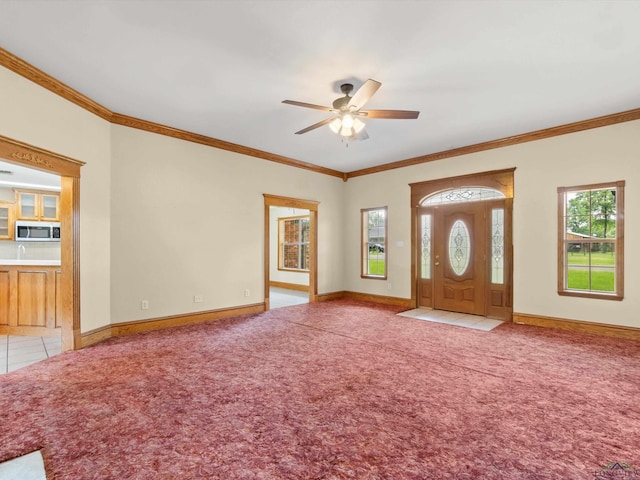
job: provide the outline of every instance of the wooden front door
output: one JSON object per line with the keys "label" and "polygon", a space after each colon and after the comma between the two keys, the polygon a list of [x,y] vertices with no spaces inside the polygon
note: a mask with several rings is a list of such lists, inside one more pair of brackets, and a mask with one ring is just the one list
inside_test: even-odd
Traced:
{"label": "wooden front door", "polygon": [[417,211],[417,294],[418,306],[465,313],[484,315],[511,321],[511,199],[497,199],[488,201],[421,207]]}
{"label": "wooden front door", "polygon": [[458,204],[436,207],[434,219],[433,253],[434,257],[433,280],[433,307],[437,309],[483,315],[485,313],[486,251],[485,205],[481,202],[476,203]]}

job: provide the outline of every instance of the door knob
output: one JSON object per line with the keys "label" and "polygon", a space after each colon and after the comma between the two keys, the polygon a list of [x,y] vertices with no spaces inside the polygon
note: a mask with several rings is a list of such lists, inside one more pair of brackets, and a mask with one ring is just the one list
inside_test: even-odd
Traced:
{"label": "door knob", "polygon": [[439,262],[435,262],[435,264],[437,267],[440,263]]}

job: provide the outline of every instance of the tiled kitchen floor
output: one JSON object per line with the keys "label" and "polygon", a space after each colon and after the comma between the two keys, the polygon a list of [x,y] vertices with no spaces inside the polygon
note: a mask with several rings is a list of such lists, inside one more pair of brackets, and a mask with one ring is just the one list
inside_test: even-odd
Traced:
{"label": "tiled kitchen floor", "polygon": [[502,321],[488,318],[476,315],[472,315],[461,313],[438,310],[434,310],[429,308],[419,308],[400,313],[397,315],[413,318],[463,327],[485,331],[489,331],[503,323]]}
{"label": "tiled kitchen floor", "polygon": [[55,355],[61,353],[61,337],[40,337],[8,335],[0,335],[0,374],[4,374],[46,359]]}
{"label": "tiled kitchen floor", "polygon": [[308,292],[292,290],[276,287],[270,287],[270,309],[272,309],[301,304],[309,303],[309,296]]}

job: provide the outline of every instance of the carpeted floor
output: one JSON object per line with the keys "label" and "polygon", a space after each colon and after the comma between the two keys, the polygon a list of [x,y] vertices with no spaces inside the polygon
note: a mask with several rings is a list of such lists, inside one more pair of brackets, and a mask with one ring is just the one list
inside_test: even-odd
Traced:
{"label": "carpeted floor", "polygon": [[608,462],[625,462],[635,468],[640,464],[640,343],[503,323],[489,333],[397,316],[397,310],[354,301],[340,300],[278,309],[262,314],[114,339],[77,352],[65,353],[38,364],[0,377],[0,462],[41,448],[49,479],[512,479],[591,479]]}

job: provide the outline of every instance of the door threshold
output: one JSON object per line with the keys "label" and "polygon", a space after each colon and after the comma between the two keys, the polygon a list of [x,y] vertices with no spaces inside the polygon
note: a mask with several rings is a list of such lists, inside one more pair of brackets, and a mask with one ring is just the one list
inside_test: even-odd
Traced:
{"label": "door threshold", "polygon": [[396,314],[400,316],[444,324],[484,331],[490,331],[502,324],[502,320],[491,319],[484,316],[455,312],[440,310],[436,310],[426,307],[421,307]]}

